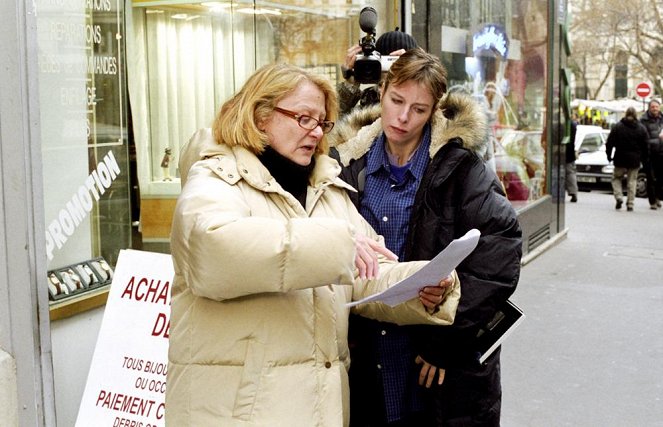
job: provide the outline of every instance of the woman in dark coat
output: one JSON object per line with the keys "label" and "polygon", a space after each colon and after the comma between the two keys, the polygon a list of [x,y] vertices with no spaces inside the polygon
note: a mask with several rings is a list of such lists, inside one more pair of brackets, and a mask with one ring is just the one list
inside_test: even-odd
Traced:
{"label": "woman in dark coat", "polygon": [[454,325],[434,328],[403,327],[356,317],[351,320],[351,423],[352,427],[375,426],[445,426],[462,425],[499,426],[501,399],[499,350],[483,364],[476,362],[477,333],[493,316],[514,291],[519,280],[522,236],[516,213],[505,196],[499,181],[480,156],[485,139],[485,116],[471,98],[460,94],[450,94],[439,103],[446,91],[446,71],[437,58],[418,48],[402,55],[391,67],[382,90],[380,105],[354,112],[338,125],[331,135],[336,157],[344,168],[341,177],[357,189],[351,196],[363,215],[385,238],[387,246],[403,260],[432,259],[452,241],[475,227],[482,233],[477,247],[457,268],[463,290]]}

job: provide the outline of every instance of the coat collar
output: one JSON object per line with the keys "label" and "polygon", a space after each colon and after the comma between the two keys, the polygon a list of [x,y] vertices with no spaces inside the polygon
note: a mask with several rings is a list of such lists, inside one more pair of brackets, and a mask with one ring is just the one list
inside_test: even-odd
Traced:
{"label": "coat collar", "polygon": [[[431,144],[428,155],[433,158],[440,148],[450,140],[456,138],[462,140],[463,146],[469,150],[479,153],[485,148],[486,140],[486,118],[479,105],[469,96],[453,93],[443,97],[440,107],[434,114],[431,120]],[[343,166],[347,166],[351,160],[355,160],[366,154],[374,140],[383,131],[380,117],[381,109],[380,104],[374,106],[355,110],[338,123],[334,130],[328,137],[331,146],[337,150]]]}

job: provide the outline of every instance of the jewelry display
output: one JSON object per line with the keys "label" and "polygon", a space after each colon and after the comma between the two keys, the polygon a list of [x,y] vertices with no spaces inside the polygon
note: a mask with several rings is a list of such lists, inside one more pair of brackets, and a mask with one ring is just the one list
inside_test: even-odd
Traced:
{"label": "jewelry display", "polygon": [[84,292],[88,289],[93,289],[100,286],[109,284],[113,276],[113,270],[106,260],[100,257],[68,266],[66,266],[48,272],[48,282],[49,297],[51,301],[59,300],[63,298]]}
{"label": "jewelry display", "polygon": [[93,270],[97,273],[98,277],[100,277],[102,282],[107,280],[110,278],[107,271],[103,269],[99,260],[94,260],[90,262],[90,264]]}
{"label": "jewelry display", "polygon": [[68,271],[62,271],[61,270],[60,275],[64,284],[68,289],[70,294],[76,291],[77,289],[76,285],[71,275]]}
{"label": "jewelry display", "polygon": [[95,274],[93,272],[89,266],[90,265],[85,264],[81,264],[83,269],[90,280],[90,284],[95,284],[99,282],[99,280]]}
{"label": "jewelry display", "polygon": [[88,288],[92,282],[92,279],[84,269],[84,265],[80,264],[79,264],[75,266],[76,275],[77,274],[78,275],[81,281],[84,288]]}
{"label": "jewelry display", "polygon": [[71,267],[67,271],[71,280],[72,280],[75,285],[77,291],[78,290],[85,288],[84,287],[80,277]]}
{"label": "jewelry display", "polygon": [[49,293],[53,298],[61,293],[62,293],[62,285],[60,281],[54,273],[50,273],[48,276],[49,280],[48,283]]}
{"label": "jewelry display", "polygon": [[100,259],[99,262],[100,265],[102,269],[106,272],[107,276],[107,279],[112,279],[113,275],[113,271],[112,270],[108,264],[104,259]]}

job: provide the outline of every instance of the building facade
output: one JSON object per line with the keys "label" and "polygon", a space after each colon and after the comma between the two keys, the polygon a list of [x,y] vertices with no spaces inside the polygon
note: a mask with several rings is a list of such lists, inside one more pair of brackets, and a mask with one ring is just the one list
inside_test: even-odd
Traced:
{"label": "building facade", "polygon": [[[34,2],[11,0],[0,5],[6,66],[0,70],[0,160],[2,223],[0,302],[0,410],[1,425],[74,425],[119,250],[129,248],[168,253],[171,214],[180,189],[178,159],[180,149],[196,129],[210,125],[218,108],[260,66],[274,62],[290,62],[328,76],[334,83],[343,78],[340,67],[347,49],[365,35],[359,28],[358,16],[366,2],[338,0],[307,0],[188,2],[179,0],[38,0]],[[414,35],[420,46],[438,55],[449,70],[450,90],[465,92],[482,104],[490,124],[486,158],[501,180],[523,226],[525,263],[564,235],[564,189],[560,155],[568,130],[569,82],[566,2],[562,1],[486,0],[427,2],[423,0],[377,0],[369,3],[378,13],[377,35],[398,27]]]}

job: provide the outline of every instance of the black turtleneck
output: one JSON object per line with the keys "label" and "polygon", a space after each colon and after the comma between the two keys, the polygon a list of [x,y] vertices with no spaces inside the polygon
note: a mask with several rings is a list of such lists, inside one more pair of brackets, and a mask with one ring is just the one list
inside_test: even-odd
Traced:
{"label": "black turtleneck", "polygon": [[305,209],[306,205],[306,197],[309,178],[315,164],[315,159],[313,158],[308,166],[302,166],[281,155],[269,146],[267,146],[264,152],[257,157],[268,170],[275,179],[285,190],[293,195],[301,204]]}

